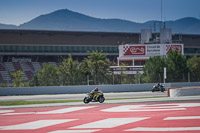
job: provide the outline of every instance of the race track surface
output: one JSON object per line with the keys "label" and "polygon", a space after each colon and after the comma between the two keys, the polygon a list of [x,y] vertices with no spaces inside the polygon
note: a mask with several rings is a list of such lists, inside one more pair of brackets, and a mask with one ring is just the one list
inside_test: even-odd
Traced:
{"label": "race track surface", "polygon": [[0,132],[3,133],[45,133],[128,133],[133,132],[144,133],[153,133],[157,132],[166,133],[200,133],[200,101],[189,101],[187,102],[164,102],[136,103],[112,104],[79,105],[77,106],[45,107],[33,108],[0,109]]}
{"label": "race track surface", "polygon": [[[0,96],[0,101],[12,101],[17,100],[34,101],[40,101],[57,100],[81,100],[87,95],[85,94],[58,94],[56,95],[29,95],[11,96]],[[127,98],[148,97],[152,97],[167,96],[167,92],[155,92],[153,93],[149,91],[150,92],[129,92],[111,93],[104,93],[106,99],[119,98]]]}

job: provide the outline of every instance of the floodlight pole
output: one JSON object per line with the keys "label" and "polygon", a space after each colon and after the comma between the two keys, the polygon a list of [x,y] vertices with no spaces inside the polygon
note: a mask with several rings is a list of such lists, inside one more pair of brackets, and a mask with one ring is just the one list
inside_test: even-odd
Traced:
{"label": "floodlight pole", "polygon": [[87,85],[89,85],[89,75],[87,75]]}
{"label": "floodlight pole", "polygon": [[165,83],[165,79],[167,78],[166,71],[166,67],[164,67],[164,85]]}
{"label": "floodlight pole", "polygon": [[188,72],[188,82],[190,82],[190,72]]}

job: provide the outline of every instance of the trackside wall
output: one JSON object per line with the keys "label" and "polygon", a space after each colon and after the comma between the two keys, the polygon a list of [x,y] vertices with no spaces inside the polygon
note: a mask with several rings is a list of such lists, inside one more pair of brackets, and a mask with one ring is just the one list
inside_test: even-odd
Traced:
{"label": "trackside wall", "polygon": [[[96,85],[72,86],[56,86],[38,87],[10,87],[0,88],[0,96],[13,95],[33,95],[50,94],[68,94],[83,93],[87,93],[89,92],[96,87],[97,87],[104,92],[126,92],[145,91],[151,91],[152,87],[155,84],[151,83],[149,84],[132,84],[114,85]],[[170,87],[179,87],[196,86],[200,86],[200,82],[196,82],[194,83],[166,83],[165,86],[166,90]]]}

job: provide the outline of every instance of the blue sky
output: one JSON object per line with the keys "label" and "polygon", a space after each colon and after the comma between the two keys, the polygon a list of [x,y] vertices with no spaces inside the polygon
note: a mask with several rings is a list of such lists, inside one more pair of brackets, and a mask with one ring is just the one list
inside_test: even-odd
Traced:
{"label": "blue sky", "polygon": [[[45,14],[61,9],[67,9],[94,17],[99,18],[116,18],[128,20],[136,22],[145,22],[151,20],[161,20],[161,0],[0,0],[0,23],[9,24],[13,24],[17,25],[22,24],[29,21],[34,18],[40,15]],[[179,19],[185,17],[195,17],[200,19],[200,0],[162,0],[163,10],[163,20],[174,20]]]}

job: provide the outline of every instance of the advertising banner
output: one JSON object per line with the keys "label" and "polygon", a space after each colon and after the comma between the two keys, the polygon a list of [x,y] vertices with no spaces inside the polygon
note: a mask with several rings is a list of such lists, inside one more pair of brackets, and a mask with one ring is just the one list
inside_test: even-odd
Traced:
{"label": "advertising banner", "polygon": [[124,55],[146,55],[146,47],[141,45],[135,46],[131,46],[127,45],[129,46],[125,45],[124,48]]}
{"label": "advertising banner", "polygon": [[119,46],[119,53],[120,57],[125,56],[131,56],[135,57],[140,56],[144,56],[148,57],[152,56],[156,56],[169,55],[167,54],[171,51],[178,51],[182,54],[184,54],[183,45],[184,44],[153,44],[143,45],[139,45],[125,44],[127,45],[123,45]]}
{"label": "advertising banner", "polygon": [[146,45],[147,49],[146,55],[151,56],[156,56],[164,54],[163,53],[163,45],[157,44],[148,44],[150,45]]}
{"label": "advertising banner", "polygon": [[183,53],[183,46],[181,45],[176,45],[172,44],[174,45],[170,44],[167,44],[166,47],[166,54],[167,54],[171,51],[177,51],[181,53],[182,55]]}

